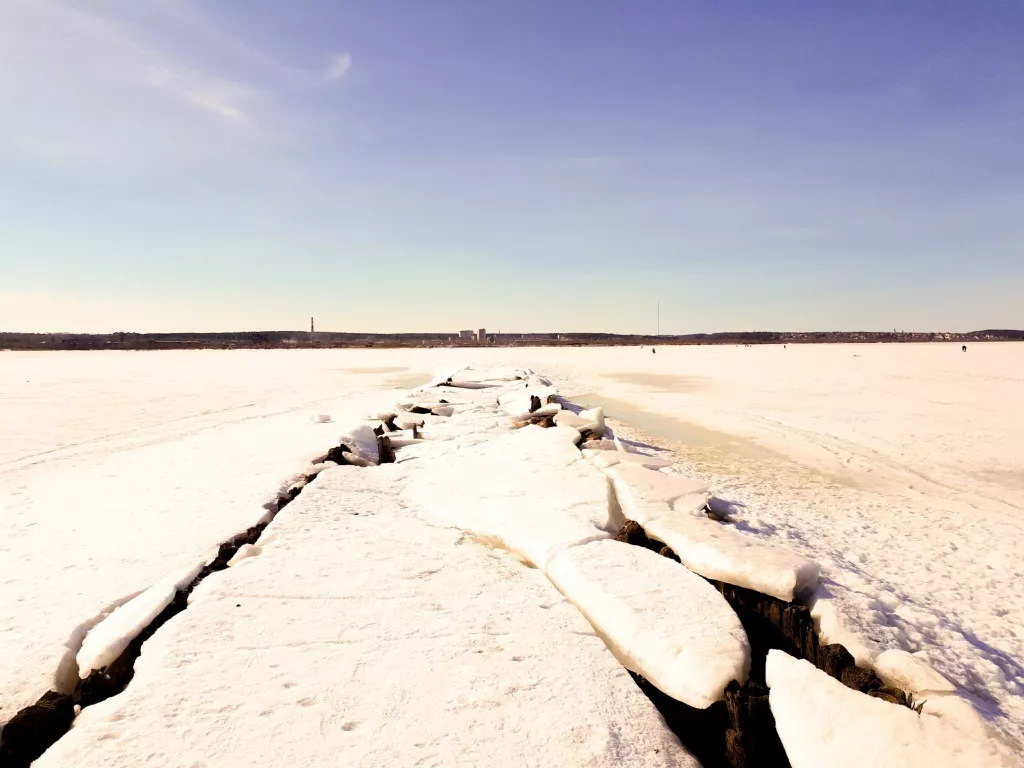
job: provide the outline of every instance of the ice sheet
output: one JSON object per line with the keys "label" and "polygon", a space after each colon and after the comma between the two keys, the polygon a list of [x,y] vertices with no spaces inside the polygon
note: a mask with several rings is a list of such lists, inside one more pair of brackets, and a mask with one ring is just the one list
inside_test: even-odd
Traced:
{"label": "ice sheet", "polygon": [[398,497],[406,470],[400,464],[362,470],[345,466],[327,471],[269,526],[260,555],[207,579],[188,608],[147,643],[127,692],[83,711],[74,728],[35,764],[36,768],[135,768],[141,765],[187,768],[212,761],[221,768],[288,765],[405,766],[418,764],[564,766],[697,766],[666,728],[660,716],[576,610],[535,570],[526,568],[506,554],[468,541],[457,531],[426,522]]}

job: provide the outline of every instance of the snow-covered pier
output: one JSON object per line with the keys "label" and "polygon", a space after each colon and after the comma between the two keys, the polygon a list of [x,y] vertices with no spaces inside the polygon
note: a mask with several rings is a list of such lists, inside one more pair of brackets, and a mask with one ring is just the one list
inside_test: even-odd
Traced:
{"label": "snow-covered pier", "polygon": [[[76,660],[83,682],[59,704],[67,721],[81,707],[71,729],[46,747],[36,766],[319,765],[752,766],[1017,765],[1010,752],[958,706],[955,688],[913,656],[894,651],[861,666],[840,644],[823,640],[817,563],[708,517],[708,488],[609,438],[601,409],[579,412],[558,396],[549,381],[525,369],[462,369],[342,434],[328,456],[289,486],[261,524],[223,546],[216,561],[173,574],[113,611],[86,634]],[[88,680],[110,680],[127,659],[133,672],[90,698]]]}

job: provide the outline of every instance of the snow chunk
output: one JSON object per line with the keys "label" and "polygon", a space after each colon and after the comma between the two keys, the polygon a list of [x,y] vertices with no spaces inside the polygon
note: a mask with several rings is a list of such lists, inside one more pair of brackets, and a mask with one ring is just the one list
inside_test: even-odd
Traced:
{"label": "snow chunk", "polygon": [[428,470],[417,473],[406,490],[406,497],[428,509],[438,520],[471,532],[543,569],[552,555],[563,548],[599,538],[611,538],[616,528],[610,517],[608,483],[599,471],[582,458],[574,446],[579,434],[570,429],[529,426],[509,434],[482,442],[467,450],[452,451],[448,441],[418,445],[415,454],[420,460],[435,457]]}
{"label": "snow chunk", "polygon": [[259,555],[261,551],[261,547],[253,544],[242,544],[226,565],[232,567],[246,559]]}
{"label": "snow chunk", "polygon": [[79,677],[84,680],[91,672],[101,669],[116,660],[127,647],[172,601],[178,591],[193,581],[205,563],[201,561],[190,566],[185,570],[161,580],[131,600],[119,607],[89,631],[76,658],[79,669]]}
{"label": "snow chunk", "polygon": [[563,410],[555,416],[554,422],[558,425],[571,427],[577,429],[587,428],[591,422],[568,410]]}
{"label": "snow chunk", "polygon": [[311,421],[314,423],[328,423],[332,422],[332,418],[330,414],[313,414],[311,417]]}
{"label": "snow chunk", "polygon": [[1020,765],[999,742],[977,739],[955,728],[946,727],[942,719],[917,713],[907,708],[880,700],[850,689],[804,660],[798,660],[778,650],[770,650],[765,674],[770,688],[769,701],[779,735],[793,768],[867,768],[871,766],[899,765],[908,768],[980,768],[1016,768]]}
{"label": "snow chunk", "polygon": [[340,444],[347,446],[351,452],[369,462],[374,464],[378,462],[377,437],[370,426],[362,424],[342,434],[338,439]]}
{"label": "snow chunk", "polygon": [[877,649],[873,649],[863,642],[860,635],[850,629],[843,620],[836,601],[829,591],[820,585],[809,605],[818,632],[820,641],[824,644],[839,644],[844,646],[854,658],[858,666],[873,669],[875,659],[879,654]]}
{"label": "snow chunk", "polygon": [[645,549],[609,539],[567,549],[553,558],[546,571],[554,584],[580,609],[626,667],[651,681],[660,691],[691,706],[703,709],[720,700],[729,681],[744,682],[750,665],[750,646],[740,621],[722,596],[706,581],[672,561]]}
{"label": "snow chunk", "polygon": [[425,418],[421,415],[404,412],[396,415],[394,419],[396,426],[403,430],[415,427],[422,427],[425,422]]}
{"label": "snow chunk", "polygon": [[590,430],[599,437],[605,435],[606,427],[604,413],[602,407],[596,407],[589,410],[584,410],[579,413],[579,417],[584,419],[591,423]]}
{"label": "snow chunk", "polygon": [[606,429],[603,411],[600,407],[587,411],[581,411],[578,415],[565,409],[555,416],[555,424],[572,427],[578,430],[589,430],[599,437],[605,433]]}

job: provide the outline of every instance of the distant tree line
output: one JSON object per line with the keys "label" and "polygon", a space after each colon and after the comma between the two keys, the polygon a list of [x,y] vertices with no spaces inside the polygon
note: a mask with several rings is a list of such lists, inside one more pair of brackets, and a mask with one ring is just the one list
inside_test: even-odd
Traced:
{"label": "distant tree line", "polygon": [[78,334],[0,333],[0,349],[15,350],[185,349],[189,348],[230,349],[318,347],[413,347],[449,345],[469,346],[490,345],[596,346],[601,345],[746,344],[921,342],[940,341],[963,342],[1024,340],[1024,330],[987,329],[968,333],[860,332],[765,332],[759,331],[655,336],[601,333],[493,334],[487,342],[459,339],[451,333],[421,333],[377,334],[330,332],[272,331],[209,333],[147,333],[119,332],[108,334]]}

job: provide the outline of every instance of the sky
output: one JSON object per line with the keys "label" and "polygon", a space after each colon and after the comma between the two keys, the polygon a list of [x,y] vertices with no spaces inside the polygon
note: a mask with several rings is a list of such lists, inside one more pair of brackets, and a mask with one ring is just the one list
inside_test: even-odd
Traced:
{"label": "sky", "polygon": [[1024,0],[862,0],[857,3],[546,0],[0,0],[0,332],[220,331],[302,329],[314,315],[320,330],[370,332],[458,330],[677,333],[749,330],[965,330],[1024,327]]}

